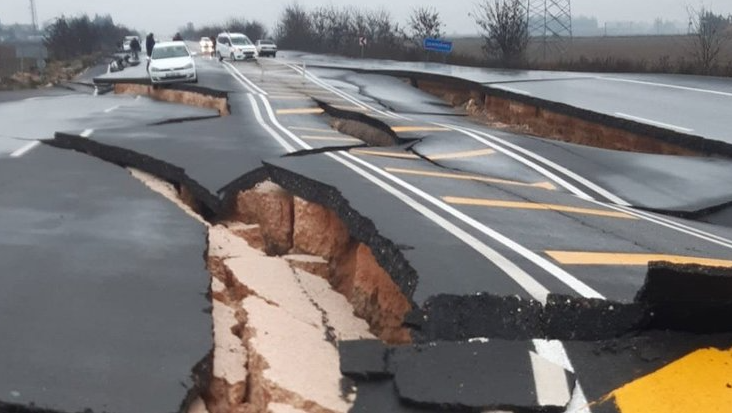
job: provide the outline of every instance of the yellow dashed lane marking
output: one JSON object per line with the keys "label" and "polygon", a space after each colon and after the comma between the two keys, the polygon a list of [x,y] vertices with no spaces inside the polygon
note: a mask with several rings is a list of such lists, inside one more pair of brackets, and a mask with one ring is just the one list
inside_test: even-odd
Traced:
{"label": "yellow dashed lane marking", "polygon": [[552,204],[546,204],[527,202],[520,202],[484,199],[453,197],[442,197],[446,202],[451,204],[489,207],[540,210],[572,213],[624,219],[638,219],[630,215],[624,213],[606,210],[583,208]]}
{"label": "yellow dashed lane marking", "polygon": [[391,128],[394,132],[400,133],[398,132],[432,132],[443,131],[447,131],[450,129],[440,127],[424,126],[395,126]]}
{"label": "yellow dashed lane marking", "polygon": [[722,350],[710,348],[698,350],[668,365],[653,373],[632,382],[612,392],[605,400],[612,396],[620,413],[729,413],[732,409],[732,350]]}
{"label": "yellow dashed lane marking", "polygon": [[305,114],[320,114],[324,112],[322,108],[298,108],[296,109],[280,109],[276,111],[276,115],[284,115]]}
{"label": "yellow dashed lane marking", "polygon": [[475,157],[482,156],[490,155],[495,153],[495,151],[491,149],[484,149],[480,150],[476,150],[459,152],[443,154],[433,155],[426,156],[432,160],[442,160],[455,159]]}
{"label": "yellow dashed lane marking", "polygon": [[355,138],[346,137],[330,136],[314,136],[306,135],[300,137],[305,140],[326,141],[340,141],[347,142],[364,143],[360,140]]}
{"label": "yellow dashed lane marking", "polygon": [[354,149],[349,152],[356,154],[377,156],[384,157],[396,158],[407,159],[420,159],[417,155],[409,153],[401,152],[392,152],[371,150],[361,149]]}
{"label": "yellow dashed lane marking", "polygon": [[530,183],[525,183],[516,181],[506,180],[475,175],[470,175],[447,173],[408,169],[394,168],[385,168],[386,172],[394,173],[429,177],[476,181],[490,183],[502,184],[516,186],[539,188],[549,190],[554,190],[557,188],[554,185],[548,182]]}
{"label": "yellow dashed lane marking", "polygon": [[696,257],[659,254],[627,253],[609,253],[587,252],[559,251],[546,251],[546,253],[556,261],[565,265],[614,265],[637,266],[646,266],[649,262],[656,261],[667,261],[676,264],[696,264],[709,266],[726,267],[732,267],[732,261],[728,260],[715,259]]}

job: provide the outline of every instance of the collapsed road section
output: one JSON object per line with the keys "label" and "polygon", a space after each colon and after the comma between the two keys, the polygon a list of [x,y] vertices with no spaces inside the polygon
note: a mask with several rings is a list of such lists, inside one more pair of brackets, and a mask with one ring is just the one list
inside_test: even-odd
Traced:
{"label": "collapsed road section", "polygon": [[[699,405],[710,412],[729,401],[726,358],[730,344],[730,270],[659,262],[646,271],[647,253],[628,266],[568,268],[605,257],[570,250],[583,244],[691,254],[700,241],[691,235],[682,239],[678,226],[658,228],[628,212],[573,197],[548,182],[521,182],[482,176],[448,180],[461,172],[440,166],[448,160],[493,156],[494,150],[466,148],[452,153],[425,154],[420,141],[405,142],[399,131],[449,133],[446,127],[391,124],[404,119],[378,112],[390,122],[378,122],[328,103],[278,109],[264,96],[227,91],[230,117],[96,132],[90,140],[73,133],[59,133],[32,157],[56,152],[100,165],[98,159],[130,170],[104,165],[105,170],[79,180],[104,180],[110,172],[128,184],[132,176],[174,203],[154,197],[154,211],[176,209],[175,223],[148,212],[123,182],[64,191],[64,195],[91,189],[105,201],[105,211],[125,194],[125,210],[155,220],[164,235],[155,248],[136,253],[169,264],[177,276],[159,279],[145,273],[144,282],[164,281],[167,289],[154,297],[176,295],[168,312],[125,319],[136,327],[149,328],[137,318],[153,319],[160,335],[185,328],[185,334],[200,340],[199,356],[178,347],[174,378],[187,384],[177,395],[176,407],[144,406],[131,397],[137,408],[58,405],[49,397],[14,389],[0,400],[23,412],[41,405],[56,411],[191,411],[226,412],[465,411],[558,412],[615,411],[635,413],[646,407],[636,395],[658,384],[665,391],[689,383],[696,368],[710,373],[704,387],[714,393]],[[353,142],[355,136],[360,145],[323,147],[312,153],[296,139],[270,132],[285,129],[274,116],[288,117],[288,131],[303,131],[301,139],[326,142]],[[144,240],[157,227],[135,216],[125,220],[124,230],[101,232],[115,237],[137,228]],[[67,231],[48,218],[32,227],[43,234]],[[718,236],[717,247],[705,263],[724,263],[725,242]],[[192,234],[169,232],[178,227],[194,228],[198,242],[188,247]],[[106,240],[97,240],[92,258],[100,259]],[[206,323],[174,322],[193,313]],[[137,257],[127,268],[138,275],[135,265],[151,264]],[[58,197],[55,201],[75,206],[74,196]],[[72,260],[84,271],[90,261],[84,257]],[[66,273],[91,278],[74,265]],[[103,310],[117,302],[114,295],[111,303],[91,301]],[[85,157],[56,149],[68,149],[90,155]],[[673,371],[687,372],[672,383]],[[517,213],[506,204],[531,210]],[[122,291],[147,285],[117,286]],[[157,336],[144,331],[135,338]],[[37,166],[45,159],[28,157]],[[690,257],[662,255],[681,261]],[[529,248],[508,248],[521,242]],[[144,298],[153,293],[133,291]],[[17,302],[9,310],[18,314]]]}

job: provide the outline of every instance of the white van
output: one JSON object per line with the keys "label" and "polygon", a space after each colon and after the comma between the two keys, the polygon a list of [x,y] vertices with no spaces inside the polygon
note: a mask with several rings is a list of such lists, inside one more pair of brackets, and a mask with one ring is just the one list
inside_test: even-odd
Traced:
{"label": "white van", "polygon": [[255,46],[246,35],[239,33],[231,33],[225,32],[220,34],[217,36],[216,47],[216,56],[221,60],[227,58],[233,61],[236,60],[253,59],[257,58],[257,51]]}

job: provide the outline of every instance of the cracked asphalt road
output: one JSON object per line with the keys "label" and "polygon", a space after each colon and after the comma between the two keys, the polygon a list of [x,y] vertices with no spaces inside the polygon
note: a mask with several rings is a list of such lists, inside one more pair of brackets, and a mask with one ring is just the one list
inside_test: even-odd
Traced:
{"label": "cracked asphalt road", "polygon": [[[95,326],[106,312],[126,314],[117,304],[137,301],[143,289],[150,305],[120,306],[141,312],[164,306],[149,326],[130,313],[120,319],[121,329],[145,336],[163,324],[154,347],[179,349],[163,361],[134,342],[106,344],[117,336],[89,330],[101,355],[85,366],[92,375],[102,367],[121,398],[158,379],[170,386],[164,396],[135,400],[139,411],[166,411],[185,398],[185,389],[172,384],[190,379],[190,370],[210,349],[210,322],[203,312],[207,279],[200,257],[205,248],[198,225],[142,191],[116,166],[79,154],[28,144],[35,139],[53,139],[53,132],[66,132],[133,154],[143,154],[176,167],[216,199],[225,198],[232,182],[262,167],[289,190],[325,203],[317,188],[301,184],[306,180],[333,189],[340,197],[332,203],[345,203],[375,226],[379,234],[398,245],[417,278],[408,295],[418,308],[441,293],[467,297],[485,294],[546,302],[549,293],[630,303],[643,285],[647,263],[660,260],[731,266],[732,229],[645,211],[697,212],[731,202],[725,179],[732,171],[728,160],[623,153],[554,142],[489,129],[402,81],[377,74],[360,74],[340,68],[302,70],[295,59],[226,64],[200,59],[201,87],[227,92],[232,115],[222,118],[194,120],[211,116],[210,111],[121,96],[58,96],[1,103],[0,112],[19,119],[57,107],[65,108],[42,122],[17,121],[0,140],[0,168],[6,168],[1,187],[12,194],[13,201],[3,206],[3,233],[27,236],[25,246],[49,243],[47,249],[25,248],[26,260],[11,244],[0,245],[2,272],[18,275],[0,279],[8,285],[4,324],[19,329],[18,339],[1,354],[13,369],[21,369],[43,328],[29,331],[19,319],[59,324],[59,320],[76,320],[79,313],[88,313]],[[581,344],[561,349],[563,372],[575,371],[587,393],[572,391],[574,403],[589,402],[696,349],[708,346],[732,346],[728,337],[674,337],[674,351],[661,349],[652,366],[634,370],[642,361],[626,359],[618,370],[603,372],[613,380],[596,380],[591,366],[597,362]],[[133,407],[96,388],[100,384],[81,380],[47,394],[24,384],[25,373],[0,384],[0,403],[40,405],[63,411],[81,410],[136,411]],[[16,292],[23,291],[40,310],[49,302],[63,302],[89,286],[46,288],[47,296],[35,294],[52,267],[76,281],[89,280],[91,269],[119,278],[117,266],[145,280],[156,279],[152,290],[139,280],[127,297],[97,284],[115,299],[67,306],[52,317],[23,309]],[[311,97],[343,110],[362,113],[384,123],[410,143],[399,147],[341,150],[360,142],[333,129],[330,121]],[[355,411],[375,411],[377,398],[396,411],[407,411],[391,388],[364,382]],[[539,393],[548,384],[538,379],[528,351],[550,359],[558,348],[526,341],[521,356],[510,356]],[[139,360],[141,355],[165,364],[165,377],[135,373],[151,381],[130,381],[130,368],[103,352],[115,348],[117,358]],[[55,359],[62,349],[87,348],[91,339],[62,329],[58,349],[33,349]],[[116,243],[139,242],[155,234],[149,261],[137,259],[142,252],[115,253]],[[39,361],[37,374],[66,377],[69,364]],[[111,215],[113,219],[88,222],[82,205]],[[80,222],[67,226],[52,223],[51,215],[79,217]],[[284,154],[319,148],[325,153],[283,158]],[[71,400],[78,394],[98,394],[83,404]],[[50,210],[45,218],[28,213],[43,206]],[[140,234],[125,224],[149,222]],[[140,362],[140,368],[162,368],[153,362]],[[177,119],[187,121],[162,125],[151,124]],[[565,82],[572,82],[567,74],[554,74]],[[111,211],[108,203],[124,194]],[[95,156],[109,162],[103,149]],[[127,74],[112,79],[135,80]],[[84,242],[74,242],[75,230]],[[81,365],[90,359],[79,353]],[[500,393],[492,396],[500,408]],[[29,258],[43,253],[42,261]],[[696,172],[683,175],[682,168]],[[120,261],[116,266],[107,257]]]}

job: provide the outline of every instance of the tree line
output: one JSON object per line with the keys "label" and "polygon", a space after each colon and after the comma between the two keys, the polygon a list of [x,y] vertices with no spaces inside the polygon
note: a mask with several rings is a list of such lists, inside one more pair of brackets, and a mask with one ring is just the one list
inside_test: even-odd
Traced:
{"label": "tree line", "polygon": [[185,40],[197,40],[203,37],[210,37],[215,36],[222,32],[226,31],[242,33],[246,35],[253,41],[261,39],[266,39],[269,35],[268,31],[263,23],[256,20],[251,20],[232,18],[226,22],[219,24],[211,24],[202,26],[197,28],[193,23],[189,22],[183,27],[179,28],[178,32]]}
{"label": "tree line", "polygon": [[50,57],[57,60],[65,60],[100,52],[110,52],[116,49],[118,44],[125,35],[129,35],[131,31],[127,27],[115,23],[110,15],[101,16],[97,15],[92,18],[85,14],[80,16],[70,17],[62,16],[56,19],[44,29],[44,44],[48,49]]}

